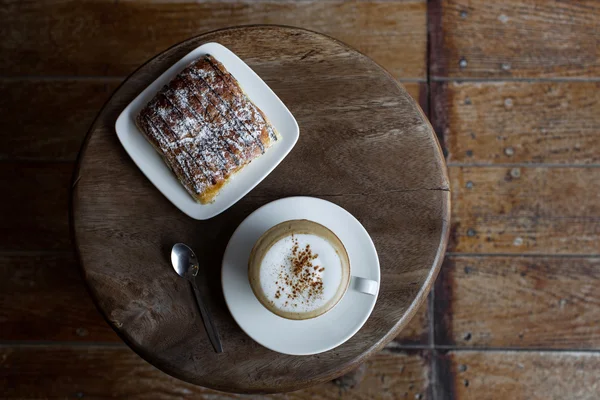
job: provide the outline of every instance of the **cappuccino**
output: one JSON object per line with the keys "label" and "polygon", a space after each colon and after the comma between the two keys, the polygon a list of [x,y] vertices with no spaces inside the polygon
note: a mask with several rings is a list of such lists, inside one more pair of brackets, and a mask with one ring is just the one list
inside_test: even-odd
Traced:
{"label": "cappuccino", "polygon": [[340,300],[348,286],[350,269],[347,253],[339,239],[327,228],[314,222],[305,220],[293,220],[276,226],[267,231],[256,244],[251,254],[249,264],[249,277],[252,288],[259,301],[272,312],[283,317],[293,319],[303,319],[312,318],[324,313],[333,307]]}

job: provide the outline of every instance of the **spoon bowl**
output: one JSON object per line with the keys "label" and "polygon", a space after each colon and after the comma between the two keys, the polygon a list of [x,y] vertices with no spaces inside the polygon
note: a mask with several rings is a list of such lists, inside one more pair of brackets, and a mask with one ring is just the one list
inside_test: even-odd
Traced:
{"label": "spoon bowl", "polygon": [[173,267],[178,275],[186,278],[189,273],[191,273],[193,277],[197,275],[199,267],[198,261],[196,256],[192,249],[188,246],[182,243],[178,243],[173,246],[171,253],[171,260]]}

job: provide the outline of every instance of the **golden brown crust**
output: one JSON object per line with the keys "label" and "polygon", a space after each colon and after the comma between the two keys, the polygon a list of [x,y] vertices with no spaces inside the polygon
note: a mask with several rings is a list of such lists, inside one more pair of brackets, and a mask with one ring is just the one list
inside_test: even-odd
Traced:
{"label": "golden brown crust", "polygon": [[252,103],[233,76],[227,72],[223,65],[211,56],[207,55],[189,65],[168,84],[161,89],[157,94],[141,111],[136,118],[136,124],[159,153],[189,193],[197,201],[204,204],[212,202],[221,189],[237,171],[259,156],[278,139],[278,135],[261,110]]}

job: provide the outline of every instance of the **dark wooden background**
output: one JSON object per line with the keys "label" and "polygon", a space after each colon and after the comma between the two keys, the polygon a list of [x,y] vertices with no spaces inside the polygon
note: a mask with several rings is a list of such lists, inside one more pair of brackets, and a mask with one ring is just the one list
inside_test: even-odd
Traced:
{"label": "dark wooden background", "polygon": [[88,127],[103,104],[127,74],[155,54],[180,41],[206,31],[239,24],[270,23],[294,25],[333,35],[372,57],[402,82],[430,117],[447,156],[452,188],[452,232],[447,256],[429,302],[395,341],[365,364],[357,381],[341,380],[273,398],[435,399],[538,398],[600,398],[600,28],[600,3],[596,1],[525,0],[391,1],[215,1],[211,2],[113,1],[0,1],[0,176],[4,201],[0,213],[0,381],[3,398],[237,398],[174,380],[145,362],[120,342],[93,306],[80,277],[69,234],[68,216],[69,186],[75,159]]}

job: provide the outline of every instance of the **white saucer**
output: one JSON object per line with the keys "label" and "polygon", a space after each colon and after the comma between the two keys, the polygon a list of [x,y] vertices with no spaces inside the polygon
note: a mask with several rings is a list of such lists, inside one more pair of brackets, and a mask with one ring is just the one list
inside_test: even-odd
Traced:
{"label": "white saucer", "polygon": [[368,233],[356,218],[342,208],[325,200],[309,197],[291,197],[278,200],[262,206],[246,218],[234,232],[225,251],[222,268],[222,286],[227,305],[233,317],[244,332],[257,342],[271,350],[289,355],[309,355],[328,351],[340,345],[352,337],[364,324],[373,310],[377,297],[357,292],[350,288],[342,299],[332,310],[317,318],[300,321],[284,319],[270,312],[257,300],[252,291],[248,279],[247,266],[249,254],[254,244],[263,233],[273,226],[284,221],[294,219],[308,219],[319,223],[331,229],[343,242],[349,254],[352,275],[380,282],[380,268],[376,249]]}

